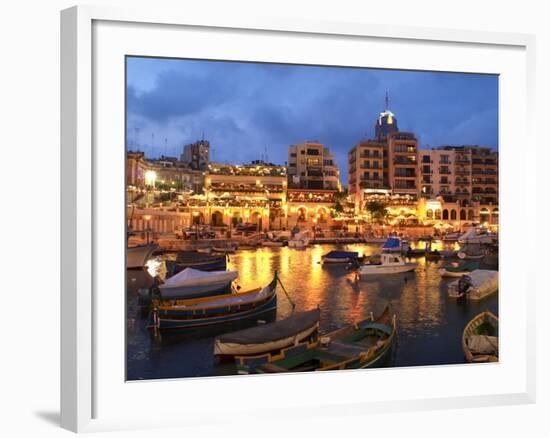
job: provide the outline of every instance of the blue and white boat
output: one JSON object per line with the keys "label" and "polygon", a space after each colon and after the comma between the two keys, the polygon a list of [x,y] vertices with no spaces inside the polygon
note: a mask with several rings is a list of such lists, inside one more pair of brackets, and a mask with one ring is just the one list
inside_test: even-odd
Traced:
{"label": "blue and white boat", "polygon": [[382,251],[388,253],[388,252],[395,253],[400,253],[404,251],[407,251],[408,248],[408,244],[405,248],[405,242],[403,242],[401,238],[397,237],[389,237],[386,241],[382,247]]}

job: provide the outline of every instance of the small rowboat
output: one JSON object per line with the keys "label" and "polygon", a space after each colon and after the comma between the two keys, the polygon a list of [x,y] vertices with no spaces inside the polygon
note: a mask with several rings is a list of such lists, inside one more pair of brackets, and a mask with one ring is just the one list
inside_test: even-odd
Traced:
{"label": "small rowboat", "polygon": [[220,271],[208,272],[187,268],[177,274],[165,280],[164,283],[159,285],[158,288],[162,299],[187,298],[194,298],[206,296],[212,293],[229,287],[234,280],[238,277],[238,271]]}
{"label": "small rowboat", "polygon": [[485,311],[474,317],[466,326],[463,332],[462,339],[462,345],[466,360],[471,363],[490,362],[498,362],[499,349],[498,344],[498,317],[489,311]]}
{"label": "small rowboat", "polygon": [[283,348],[294,345],[311,337],[317,333],[319,327],[320,311],[318,308],[310,311],[296,313],[285,319],[271,323],[223,335],[216,338],[214,342],[214,355],[219,360],[240,356],[256,355],[279,351]]}
{"label": "small rowboat", "polygon": [[470,262],[462,263],[454,262],[450,264],[443,266],[438,270],[439,274],[443,277],[460,277],[463,275],[468,274],[473,271],[479,268],[479,263],[474,261],[475,262]]}
{"label": "small rowboat", "polygon": [[237,369],[240,374],[255,373],[267,373],[319,371],[370,368],[383,366],[387,358],[396,337],[396,318],[391,313],[391,308],[388,304],[379,318],[372,317],[356,324],[349,325],[322,336],[318,340],[311,342],[305,342],[283,349],[279,354],[271,355],[272,354],[244,357],[236,357]]}
{"label": "small rowboat", "polygon": [[155,244],[148,244],[146,245],[139,245],[132,247],[127,248],[126,253],[126,267],[129,269],[139,268],[143,268],[155,249],[159,246]]}
{"label": "small rowboat", "polygon": [[356,261],[360,255],[356,252],[340,251],[332,251],[322,256],[322,262],[325,264],[344,264]]}
{"label": "small rowboat", "polygon": [[245,319],[268,312],[276,308],[277,302],[276,287],[278,279],[276,272],[273,279],[268,286],[248,291],[193,299],[173,300],[153,300],[153,308],[149,317],[149,327],[158,329],[187,328],[213,325]]}

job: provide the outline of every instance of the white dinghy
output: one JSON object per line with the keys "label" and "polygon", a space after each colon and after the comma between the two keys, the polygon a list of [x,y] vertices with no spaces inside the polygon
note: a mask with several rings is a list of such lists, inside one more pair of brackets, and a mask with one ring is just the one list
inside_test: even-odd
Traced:
{"label": "white dinghy", "polygon": [[382,253],[380,256],[380,263],[370,263],[362,265],[358,271],[360,276],[395,274],[412,271],[417,267],[417,263],[407,263],[402,256],[393,254]]}

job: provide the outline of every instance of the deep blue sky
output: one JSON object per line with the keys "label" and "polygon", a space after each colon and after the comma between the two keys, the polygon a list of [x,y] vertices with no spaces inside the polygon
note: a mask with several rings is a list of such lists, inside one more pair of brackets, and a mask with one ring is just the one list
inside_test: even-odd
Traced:
{"label": "deep blue sky", "polygon": [[376,118],[383,109],[385,92],[389,93],[389,108],[396,116],[400,130],[415,132],[423,148],[445,145],[477,144],[498,149],[498,77],[487,75],[381,70],[377,69],[324,67],[209,61],[175,60],[156,58],[127,58],[127,131],[128,149],[135,149],[136,138],[147,156],[179,155],[184,145],[204,137],[212,143],[214,161],[241,163],[263,158],[266,148],[269,161],[280,164],[286,162],[288,145],[317,139],[334,152],[341,171],[342,183],[347,184],[346,152],[361,139],[373,137]]}

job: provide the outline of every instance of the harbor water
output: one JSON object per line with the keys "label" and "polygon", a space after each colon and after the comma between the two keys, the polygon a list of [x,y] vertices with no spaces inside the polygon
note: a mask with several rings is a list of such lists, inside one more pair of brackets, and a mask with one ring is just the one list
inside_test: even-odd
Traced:
{"label": "harbor water", "polygon": [[[149,264],[149,270],[127,270],[127,380],[195,377],[236,374],[232,363],[214,364],[213,343],[216,335],[258,324],[258,318],[268,322],[275,319],[283,319],[291,314],[293,302],[297,311],[308,310],[319,306],[321,310],[321,331],[325,332],[369,317],[370,313],[379,314],[389,301],[397,317],[398,335],[388,366],[411,366],[457,364],[465,362],[461,345],[462,331],[467,322],[481,311],[489,310],[498,315],[498,292],[480,301],[458,301],[447,296],[447,286],[454,278],[441,278],[437,269],[448,260],[426,261],[424,257],[410,259],[418,263],[416,270],[408,273],[363,278],[357,281],[354,274],[341,265],[324,265],[320,263],[322,255],[334,249],[358,252],[367,256],[381,252],[380,245],[352,244],[348,245],[313,245],[302,251],[286,247],[275,247],[241,250],[229,256],[229,268],[239,271],[238,284],[245,290],[267,285],[276,270],[284,287],[278,286],[278,304],[276,312],[236,324],[164,333],[160,336],[153,336],[147,328],[146,314],[138,307],[138,289],[150,286],[152,279],[151,274],[163,273],[163,259],[171,255],[155,257]],[[495,257],[486,257],[479,267],[487,269],[498,269]]]}

